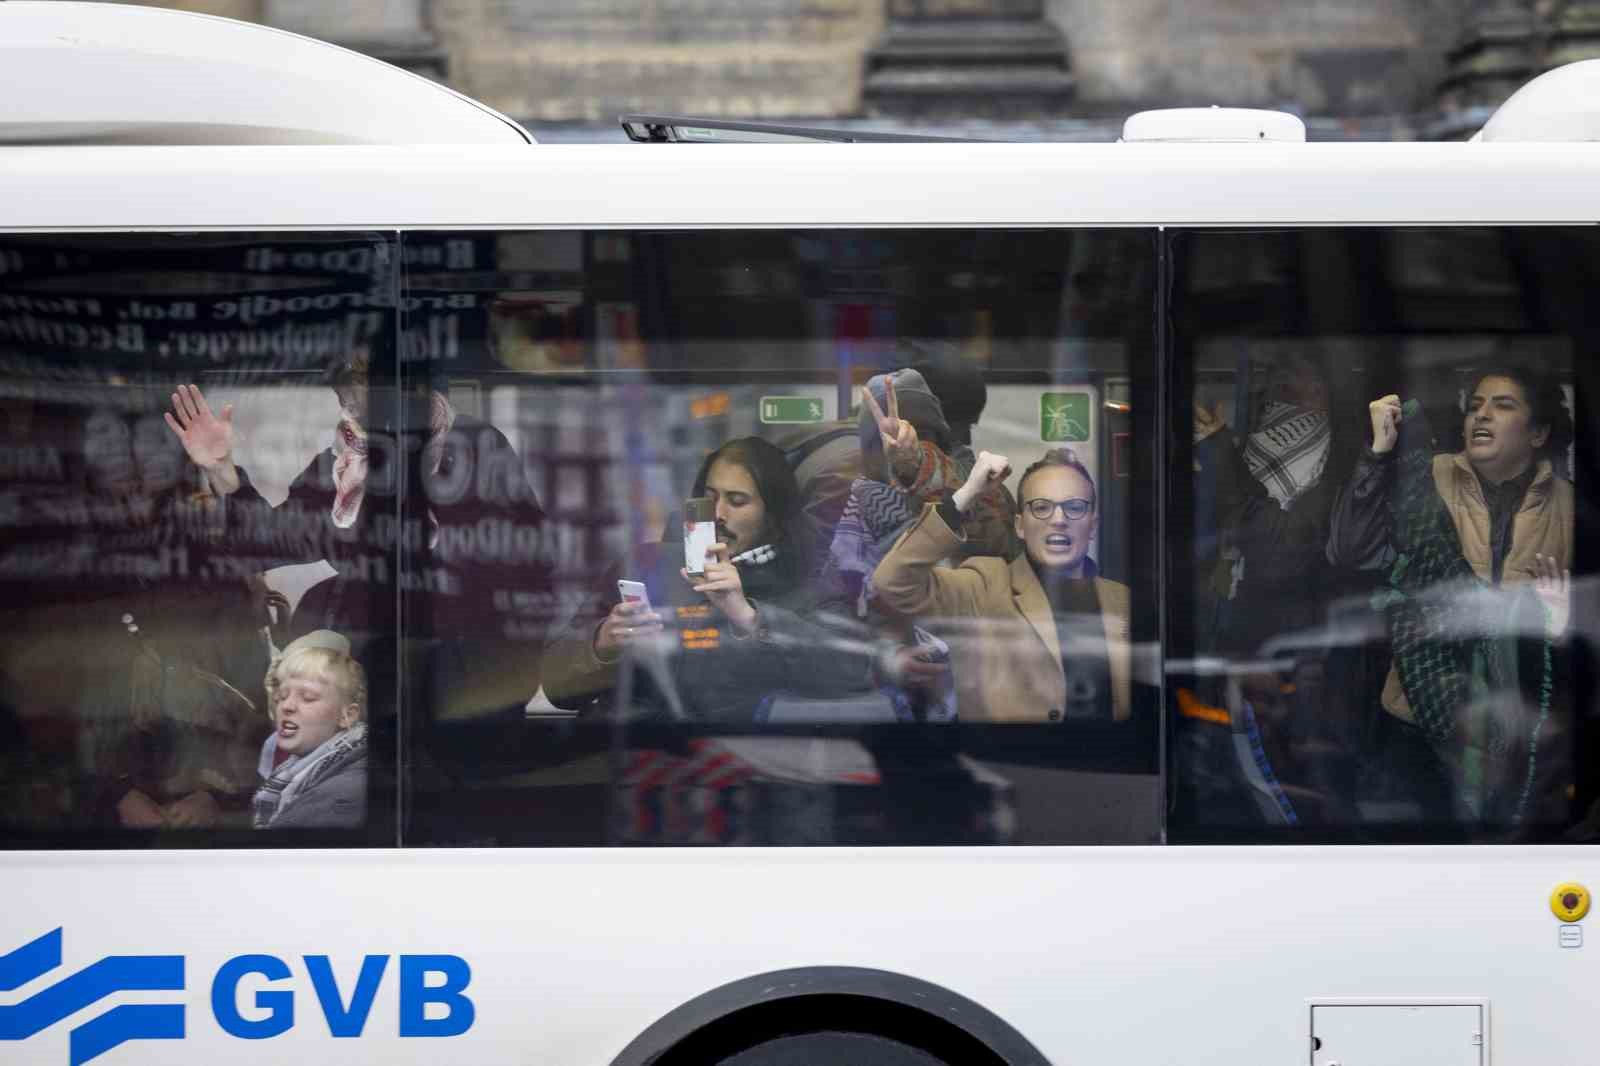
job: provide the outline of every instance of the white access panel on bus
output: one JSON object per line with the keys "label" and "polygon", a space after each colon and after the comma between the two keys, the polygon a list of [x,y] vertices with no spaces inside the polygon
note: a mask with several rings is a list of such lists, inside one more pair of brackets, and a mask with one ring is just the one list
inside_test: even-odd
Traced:
{"label": "white access panel on bus", "polygon": [[1413,1002],[1318,1003],[1311,1006],[1312,1066],[1487,1066],[1487,1003],[1430,1000]]}

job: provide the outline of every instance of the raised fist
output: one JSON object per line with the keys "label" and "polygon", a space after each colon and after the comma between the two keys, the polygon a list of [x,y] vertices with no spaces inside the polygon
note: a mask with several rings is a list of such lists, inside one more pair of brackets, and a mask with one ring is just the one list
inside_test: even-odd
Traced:
{"label": "raised fist", "polygon": [[1385,454],[1391,451],[1397,443],[1399,427],[1402,419],[1401,399],[1396,394],[1389,394],[1369,404],[1369,413],[1371,420],[1373,435],[1372,451],[1376,454]]}
{"label": "raised fist", "polygon": [[1011,465],[1008,459],[1003,456],[985,451],[979,453],[972,470],[965,483],[954,493],[953,500],[958,510],[965,512],[976,497],[992,485],[1003,481],[1011,472]]}

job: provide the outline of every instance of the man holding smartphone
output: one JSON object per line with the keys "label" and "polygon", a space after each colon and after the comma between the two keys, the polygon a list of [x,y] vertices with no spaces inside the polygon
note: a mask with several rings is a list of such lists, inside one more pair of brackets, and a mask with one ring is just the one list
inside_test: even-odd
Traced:
{"label": "man holding smartphone", "polygon": [[798,485],[781,449],[751,436],[730,441],[708,456],[697,477],[685,522],[710,520],[716,540],[703,552],[668,542],[643,546],[635,555],[644,573],[618,576],[645,585],[646,595],[633,603],[621,592],[612,600],[609,583],[600,600],[583,610],[550,649],[545,664],[546,694],[556,706],[577,710],[595,706],[617,689],[624,652],[655,648],[670,653],[670,691],[663,691],[656,676],[637,676],[636,704],[679,706],[685,715],[698,719],[750,719],[779,695],[826,699],[872,691],[876,647],[842,612],[831,612],[813,586],[805,537],[794,535],[801,504]]}

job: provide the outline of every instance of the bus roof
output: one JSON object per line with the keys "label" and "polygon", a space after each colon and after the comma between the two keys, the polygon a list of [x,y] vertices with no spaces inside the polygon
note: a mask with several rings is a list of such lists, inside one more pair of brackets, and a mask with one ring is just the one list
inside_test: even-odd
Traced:
{"label": "bus roof", "polygon": [[0,70],[13,88],[0,119],[0,145],[179,144],[529,144],[534,139],[514,121],[451,89],[371,57],[304,36],[250,23],[180,11],[123,4],[9,0],[0,4]]}
{"label": "bus roof", "polygon": [[1599,216],[1600,144],[1312,144],[830,144],[693,146],[573,145],[527,149],[333,146],[171,148],[166,147],[0,148],[0,229],[669,228],[1381,225],[1593,223]]}

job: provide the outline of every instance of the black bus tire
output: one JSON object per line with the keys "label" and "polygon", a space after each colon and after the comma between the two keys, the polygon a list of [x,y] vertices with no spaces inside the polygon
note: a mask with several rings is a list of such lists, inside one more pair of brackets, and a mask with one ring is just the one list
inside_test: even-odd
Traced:
{"label": "black bus tire", "polygon": [[810,1033],[779,1036],[720,1060],[715,1066],[954,1066],[950,1062],[919,1048],[875,1034],[849,1031],[820,1031]]}

